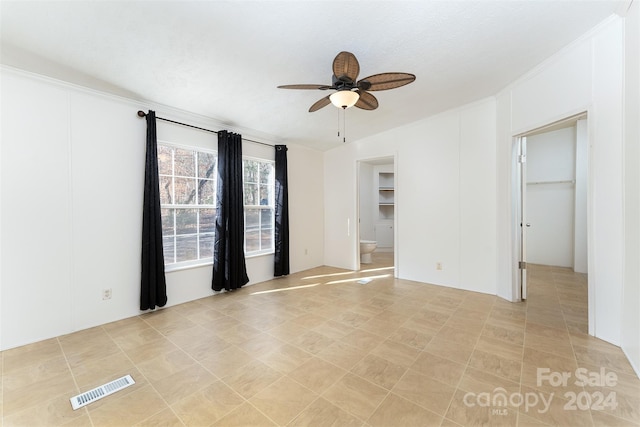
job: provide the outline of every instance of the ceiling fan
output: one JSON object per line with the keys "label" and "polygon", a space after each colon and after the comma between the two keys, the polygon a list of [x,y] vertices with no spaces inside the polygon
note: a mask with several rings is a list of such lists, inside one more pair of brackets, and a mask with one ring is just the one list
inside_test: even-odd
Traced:
{"label": "ceiling fan", "polygon": [[413,74],[397,72],[392,72],[377,74],[356,81],[360,68],[359,64],[354,54],[342,50],[333,60],[333,68],[332,85],[308,84],[279,85],[278,88],[289,89],[318,90],[335,90],[335,92],[317,101],[310,107],[309,112],[314,112],[332,103],[339,108],[345,109],[353,106],[366,110],[375,110],[378,106],[378,100],[368,91],[377,91],[397,88],[413,82],[417,78]]}

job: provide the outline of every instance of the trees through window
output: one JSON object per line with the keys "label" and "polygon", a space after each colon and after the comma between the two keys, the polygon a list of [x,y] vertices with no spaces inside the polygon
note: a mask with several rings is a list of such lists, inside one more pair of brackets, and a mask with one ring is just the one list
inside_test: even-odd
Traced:
{"label": "trees through window", "polygon": [[[158,144],[158,157],[162,218],[163,247],[166,266],[188,266],[211,262],[213,255],[213,247],[215,231],[217,158],[216,152],[197,150],[163,144]],[[245,230],[245,252],[247,256],[273,252],[274,166],[272,161],[258,159],[244,158],[243,163]]]}

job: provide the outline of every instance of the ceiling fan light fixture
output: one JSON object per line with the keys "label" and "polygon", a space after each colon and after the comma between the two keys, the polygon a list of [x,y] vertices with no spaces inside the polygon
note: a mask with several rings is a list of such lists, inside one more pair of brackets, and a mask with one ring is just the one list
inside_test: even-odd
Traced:
{"label": "ceiling fan light fixture", "polygon": [[331,94],[329,98],[332,104],[339,108],[345,109],[354,106],[358,102],[360,95],[356,92],[349,90],[340,90],[332,94]]}

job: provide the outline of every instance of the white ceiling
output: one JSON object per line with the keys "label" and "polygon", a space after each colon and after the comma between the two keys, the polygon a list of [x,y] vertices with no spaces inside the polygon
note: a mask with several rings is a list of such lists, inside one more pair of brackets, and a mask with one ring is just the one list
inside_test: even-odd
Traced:
{"label": "white ceiling", "polygon": [[360,62],[360,78],[376,73],[396,71],[416,74],[416,82],[394,90],[373,92],[381,104],[377,110],[367,111],[352,108],[346,111],[348,141],[352,141],[424,118],[453,107],[492,95],[614,13],[622,11],[632,0],[615,0],[384,1],[1,1],[2,63],[142,100],[147,100],[203,115],[252,136],[278,142],[303,144],[323,151],[343,143],[337,136],[339,110],[331,105],[311,114],[307,109],[327,92],[276,89],[277,85],[303,83],[330,84],[332,59],[342,50],[353,52]]}

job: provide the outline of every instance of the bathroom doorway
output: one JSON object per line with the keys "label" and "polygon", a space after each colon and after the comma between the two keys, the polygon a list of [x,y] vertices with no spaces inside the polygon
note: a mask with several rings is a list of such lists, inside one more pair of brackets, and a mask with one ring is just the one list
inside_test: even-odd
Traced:
{"label": "bathroom doorway", "polygon": [[366,269],[395,267],[396,226],[395,221],[397,214],[397,183],[394,157],[391,156],[358,161],[358,246],[358,252],[357,257],[360,270]]}

